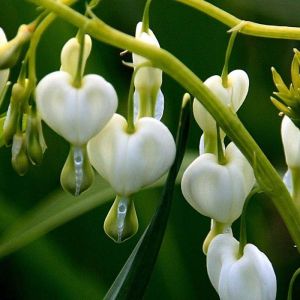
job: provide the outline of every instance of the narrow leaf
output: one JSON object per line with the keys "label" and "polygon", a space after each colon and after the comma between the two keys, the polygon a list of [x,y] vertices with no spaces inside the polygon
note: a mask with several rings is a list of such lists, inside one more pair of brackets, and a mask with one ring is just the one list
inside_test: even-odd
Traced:
{"label": "narrow leaf", "polygon": [[170,211],[176,177],[183,159],[187,141],[190,119],[191,106],[190,101],[190,97],[186,94],[184,97],[180,120],[178,128],[176,142],[177,148],[177,152],[175,160],[169,172],[167,180],[161,198],[161,203],[154,215],[149,225],[140,239],[117,277],[106,295],[104,299],[142,299],[153,270],[163,238],[166,228]]}

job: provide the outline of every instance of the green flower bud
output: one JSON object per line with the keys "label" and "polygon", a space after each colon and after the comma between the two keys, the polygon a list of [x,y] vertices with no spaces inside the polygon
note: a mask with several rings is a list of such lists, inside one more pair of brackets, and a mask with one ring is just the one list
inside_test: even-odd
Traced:
{"label": "green flower bud", "polygon": [[32,164],[36,165],[40,165],[42,163],[43,155],[47,147],[44,139],[42,129],[41,120],[35,108],[31,107],[30,108],[30,109],[27,120],[26,136],[27,144],[27,153],[30,160]]}
{"label": "green flower bud", "polygon": [[77,146],[71,145],[70,151],[62,171],[60,179],[63,189],[69,192],[75,196],[77,196],[84,191],[88,189],[91,185],[93,181],[94,177],[94,173],[89,161],[86,149],[86,146]]}
{"label": "green flower bud", "polygon": [[29,162],[26,151],[26,143],[25,136],[24,134],[20,132],[21,133],[16,133],[13,138],[12,151],[12,165],[15,171],[21,176],[25,175],[25,174],[28,170],[30,165]]}
{"label": "green flower bud", "polygon": [[117,196],[105,220],[104,225],[104,230],[107,235],[117,243],[120,243],[130,238],[137,232],[138,228],[138,221],[135,208],[134,203],[130,198],[119,196]]}
{"label": "green flower bud", "polygon": [[27,89],[28,81],[26,80],[24,85],[18,82],[13,85],[10,103],[7,113],[3,128],[3,134],[4,140],[6,145],[10,145],[12,141],[13,137],[17,131],[18,126],[21,121],[23,110],[22,112],[23,103],[26,101],[27,97]]}

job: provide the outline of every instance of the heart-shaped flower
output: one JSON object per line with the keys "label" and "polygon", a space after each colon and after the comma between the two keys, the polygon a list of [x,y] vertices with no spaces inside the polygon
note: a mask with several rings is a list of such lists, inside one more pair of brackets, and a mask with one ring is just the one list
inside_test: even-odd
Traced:
{"label": "heart-shaped flower", "polygon": [[86,143],[103,128],[116,111],[117,105],[117,95],[112,85],[106,81],[103,77],[93,74],[87,75],[83,77],[81,86],[79,88],[72,86],[72,77],[68,72],[58,71],[49,74],[40,81],[36,89],[36,100],[39,112],[43,120],[55,131],[73,145],[82,145]]}
{"label": "heart-shaped flower", "polygon": [[218,293],[221,300],[275,300],[276,296],[276,277],[272,265],[266,255],[262,252],[253,244],[247,244],[244,248],[242,257],[239,254],[239,242],[230,234],[220,234],[212,241],[208,249],[207,258],[207,267],[208,275],[212,284]]}
{"label": "heart-shaped flower", "polygon": [[183,175],[181,186],[183,195],[192,207],[200,213],[213,219],[221,223],[231,224],[241,215],[245,199],[254,185],[254,176],[252,168],[246,159],[235,145],[234,143],[230,143],[227,147],[225,152],[226,164],[219,164],[218,160],[216,155],[209,153],[202,154],[187,168]]}
{"label": "heart-shaped flower", "polygon": [[[242,70],[235,70],[228,74],[228,86],[224,87],[222,84],[222,77],[215,75],[208,78],[204,83],[221,102],[231,108],[236,112],[242,104],[245,99],[248,92],[249,84],[249,79],[247,74]],[[195,99],[193,104],[193,108],[194,116],[196,121],[200,127],[207,135],[212,136],[216,136],[216,123],[213,117],[209,113],[197,99]]]}
{"label": "heart-shaped flower", "polygon": [[108,181],[118,195],[127,196],[154,182],[162,176],[170,167],[174,160],[176,151],[174,139],[166,126],[158,120],[147,117],[139,119],[135,124],[135,130],[132,134],[127,132],[127,121],[119,114],[116,113],[104,129],[88,143],[88,152],[91,163],[100,175]]}

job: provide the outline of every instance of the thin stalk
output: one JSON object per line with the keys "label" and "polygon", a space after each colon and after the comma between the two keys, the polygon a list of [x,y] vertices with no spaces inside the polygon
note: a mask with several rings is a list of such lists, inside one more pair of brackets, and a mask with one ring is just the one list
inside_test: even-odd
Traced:
{"label": "thin stalk", "polygon": [[77,68],[76,73],[73,80],[73,86],[79,88],[81,85],[82,81],[83,69],[82,71],[83,62],[84,50],[85,38],[85,34],[83,30],[79,30],[78,34],[77,35],[77,39],[80,45],[80,48],[78,57]]}
{"label": "thin stalk", "polygon": [[153,0],[147,0],[147,2],[146,2],[143,14],[142,25],[142,32],[148,32],[149,28],[149,13],[150,5],[152,1]]}
{"label": "thin stalk", "polygon": [[293,299],[292,294],[294,283],[298,275],[300,275],[300,268],[298,268],[294,273],[291,279],[289,284],[288,295],[287,300],[291,300]]}
{"label": "thin stalk", "polygon": [[222,80],[222,84],[224,88],[227,88],[228,86],[228,70],[229,62],[235,39],[237,35],[238,31],[233,31],[231,34],[228,44],[225,56],[225,59],[223,68],[221,76]]}
{"label": "thin stalk", "polygon": [[300,27],[278,26],[269,25],[261,24],[249,21],[242,20],[211,4],[203,0],[175,0],[178,2],[183,3],[196,9],[200,11],[226,25],[230,28],[233,28],[242,24],[243,26],[240,27],[239,32],[240,33],[248,35],[260,37],[281,39],[300,40]]}
{"label": "thin stalk", "polygon": [[[131,36],[114,29],[98,19],[90,20],[67,6],[52,0],[29,0],[32,2],[48,9],[68,22],[80,28],[84,27],[86,32],[98,40],[116,47],[130,51],[145,57],[151,61],[155,67],[159,68],[169,75],[186,89],[191,94],[200,101],[207,110],[215,119],[219,125],[245,156],[253,167],[256,177],[258,183],[267,196],[271,198],[284,221],[297,247],[300,252],[300,212],[291,198],[281,178],[270,162],[240,121],[235,113],[216,98],[216,96],[208,89],[198,77],[179,60],[167,51],[138,40]],[[289,36],[291,39],[296,37],[300,40],[300,28],[296,29],[297,35],[291,35],[290,29],[281,28],[281,32],[286,32],[285,36]],[[276,34],[278,38],[283,34]]]}

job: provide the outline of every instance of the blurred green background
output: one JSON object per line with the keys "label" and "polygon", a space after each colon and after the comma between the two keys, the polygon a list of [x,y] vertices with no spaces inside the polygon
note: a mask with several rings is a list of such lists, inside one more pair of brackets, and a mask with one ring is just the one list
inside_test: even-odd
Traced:
{"label": "blurred green background", "polygon": [[[141,192],[135,196],[140,225],[139,233],[131,240],[121,245],[114,244],[103,232],[102,224],[112,202],[100,206],[57,228],[33,243],[1,259],[0,266],[0,299],[101,299],[115,278],[149,221],[158,203],[161,188]],[[201,216],[184,201],[179,187],[177,187],[167,231],[152,278],[144,299],[219,299],[209,282],[206,271],[205,258],[202,252],[202,243],[209,229],[209,219]],[[238,36],[231,59],[230,69],[242,68],[248,73],[250,80],[250,93],[239,113],[240,118],[274,165],[282,175],[286,171],[280,139],[280,117],[268,98],[274,89],[270,69],[274,65],[286,81],[290,82],[289,70],[294,48],[300,47],[299,42],[258,38],[246,36]],[[180,59],[202,79],[221,72],[228,39],[225,26],[197,11],[171,0],[154,0],[151,9],[150,25],[161,45]],[[0,148],[0,227],[3,232],[18,220],[22,228],[22,217],[38,205],[42,205],[51,194],[51,202],[68,196],[60,190],[59,175],[68,152],[68,144],[45,126],[44,131],[48,146],[42,167],[32,167],[26,176],[20,177],[13,171],[10,162],[10,148]],[[249,241],[258,246],[272,261],[278,280],[278,299],[286,299],[288,283],[291,276],[300,263],[299,256],[284,225],[270,200],[259,194],[250,203],[248,221]],[[209,1],[242,19],[269,24],[299,26],[300,1],[288,0],[240,0],[215,1]],[[119,50],[95,41],[92,54],[88,62],[86,73],[99,73],[114,85],[119,95],[119,112],[124,114],[131,73],[130,69],[122,65]],[[76,33],[77,29],[58,19],[48,30],[42,40],[38,52],[37,70],[39,78],[60,67],[59,56],[63,44]],[[130,34],[134,34],[136,24],[141,18],[145,1],[131,0],[102,0],[100,5],[95,11],[98,16],[114,27]],[[1,0],[0,13],[0,25],[5,31],[8,38],[12,38],[20,24],[30,22],[36,15],[35,7],[23,0]],[[166,75],[162,86],[166,102],[163,120],[174,134],[176,127],[182,95],[185,91]],[[193,120],[188,148],[196,153],[201,132]],[[300,280],[296,280],[295,299],[300,299]],[[11,80],[15,81],[20,68],[16,67],[11,74]],[[238,221],[234,226],[235,237],[238,237]],[[80,1],[76,8],[82,9],[84,1]],[[125,60],[132,60],[128,54]]]}

